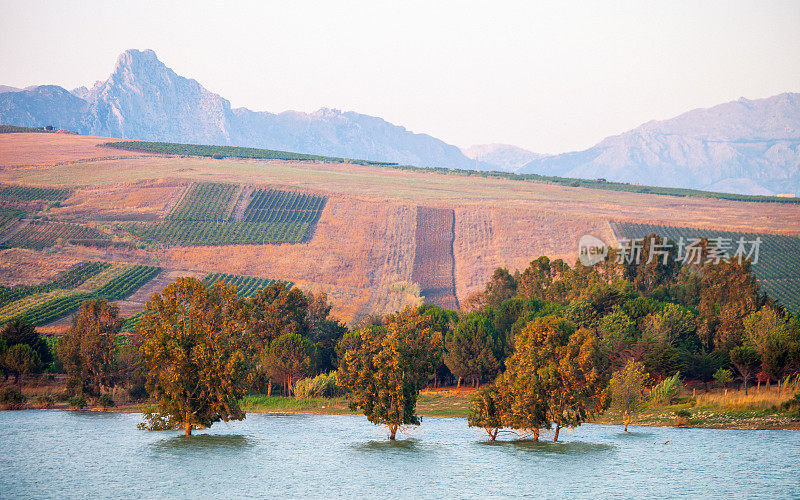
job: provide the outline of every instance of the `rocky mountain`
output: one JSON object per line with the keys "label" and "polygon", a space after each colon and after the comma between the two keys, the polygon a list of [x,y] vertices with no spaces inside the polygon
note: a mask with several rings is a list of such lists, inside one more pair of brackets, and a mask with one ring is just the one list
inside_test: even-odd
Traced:
{"label": "rocky mountain", "polygon": [[532,160],[544,157],[545,155],[535,153],[513,145],[492,143],[494,144],[490,144],[474,145],[461,151],[469,158],[491,165],[494,169],[503,171],[514,172]]}
{"label": "rocky mountain", "polygon": [[209,91],[196,81],[179,76],[159,60],[153,51],[129,50],[119,56],[114,70],[107,80],[97,83],[90,89],[80,87],[70,92],[60,87],[50,85],[0,93],[0,123],[27,126],[51,125],[89,135],[145,140],[259,147],[315,154],[394,162],[424,166],[454,168],[473,168],[475,162],[463,155],[458,148],[425,134],[417,134],[376,117],[324,108],[310,114],[292,111],[280,113],[257,112],[244,108],[232,109],[229,101]]}
{"label": "rocky mountain", "polygon": [[604,178],[608,180],[673,187],[682,187],[751,194],[800,194],[800,94],[786,93],[764,99],[754,100],[742,99],[706,109],[697,109],[665,121],[652,121],[623,134],[607,138],[587,150],[556,155],[532,160],[521,168],[519,172],[585,178]]}

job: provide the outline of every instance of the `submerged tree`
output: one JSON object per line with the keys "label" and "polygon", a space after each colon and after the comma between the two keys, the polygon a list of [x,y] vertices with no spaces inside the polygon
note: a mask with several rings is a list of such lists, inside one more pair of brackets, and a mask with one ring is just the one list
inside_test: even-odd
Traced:
{"label": "submerged tree", "polygon": [[386,425],[389,430],[389,439],[394,440],[399,427],[406,425],[419,425],[420,420],[415,411],[419,391],[427,381],[432,372],[436,355],[441,348],[441,339],[438,334],[432,333],[429,319],[420,315],[416,308],[409,307],[401,312],[387,316],[384,328],[365,328],[361,330],[359,343],[345,352],[337,373],[337,384],[349,390],[349,406],[352,410],[361,409],[369,421],[377,425]]}
{"label": "submerged tree", "polygon": [[643,364],[632,360],[629,360],[624,367],[613,374],[610,381],[610,388],[612,396],[612,403],[621,410],[623,415],[624,431],[628,433],[628,426],[631,420],[631,415],[637,408],[644,399],[643,390],[648,377]]}
{"label": "submerged tree", "polygon": [[492,385],[481,389],[477,391],[471,400],[468,417],[468,427],[480,427],[487,433],[492,441],[496,440],[498,434],[503,426],[502,418],[505,412],[502,403],[501,395],[496,385]]}
{"label": "submerged tree", "polygon": [[142,341],[140,355],[147,368],[147,390],[156,401],[160,413],[181,424],[187,437],[195,426],[206,427],[217,421],[241,420],[245,416],[238,403],[246,388],[250,369],[244,346],[241,304],[232,288],[220,282],[209,289],[202,281],[191,278],[179,278],[159,294],[155,294],[147,304],[138,332]]}

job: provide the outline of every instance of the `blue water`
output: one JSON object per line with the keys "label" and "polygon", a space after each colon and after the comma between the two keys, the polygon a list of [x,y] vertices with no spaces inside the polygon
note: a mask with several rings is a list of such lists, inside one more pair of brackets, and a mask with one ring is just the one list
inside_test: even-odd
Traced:
{"label": "blue water", "polygon": [[51,411],[0,412],[0,498],[66,498],[105,497],[121,498],[292,497],[416,497],[478,498],[512,496],[571,498],[713,497],[722,498],[800,498],[800,431],[750,431],[632,427],[628,435],[618,426],[588,425],[561,434],[562,442],[488,442],[479,430],[468,429],[464,419],[423,418],[423,424],[402,441],[388,442],[384,431],[359,416],[342,416],[249,414],[246,421],[216,425],[187,439],[174,432],[149,432],[136,430],[139,414]]}

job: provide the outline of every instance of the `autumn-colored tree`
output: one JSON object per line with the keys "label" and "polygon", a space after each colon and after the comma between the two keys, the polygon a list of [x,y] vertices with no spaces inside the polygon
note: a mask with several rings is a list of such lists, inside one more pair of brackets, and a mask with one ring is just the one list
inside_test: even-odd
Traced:
{"label": "autumn-colored tree", "polygon": [[431,330],[429,318],[422,316],[416,308],[409,307],[402,311],[386,317],[384,328],[365,328],[360,330],[360,339],[358,347],[346,351],[337,372],[337,384],[349,390],[349,407],[353,410],[361,409],[371,423],[388,426],[390,439],[394,440],[399,427],[405,425],[419,425],[420,420],[415,411],[419,391],[426,383],[432,372],[436,355],[441,348],[441,337]]}
{"label": "autumn-colored tree", "polygon": [[502,352],[502,348],[498,333],[494,328],[493,322],[487,316],[472,314],[461,319],[452,332],[448,333],[444,343],[445,348],[444,361],[449,370],[458,378],[458,387],[463,379],[472,380],[472,386],[477,387],[483,377],[493,374],[500,368],[500,362],[498,358]]}
{"label": "autumn-colored tree", "polygon": [[621,410],[623,415],[624,431],[628,432],[628,426],[631,420],[631,414],[637,409],[639,405],[644,399],[643,390],[648,377],[643,364],[632,360],[629,360],[624,367],[614,373],[610,380],[610,389],[612,397],[612,404]]}
{"label": "autumn-colored tree", "polygon": [[560,428],[578,426],[592,415],[600,413],[607,407],[609,401],[607,364],[602,354],[599,341],[595,333],[587,329],[576,329],[569,321],[553,316],[534,319],[515,338],[514,353],[507,361],[507,370],[500,382],[501,393],[505,391],[509,394],[510,401],[509,405],[510,413],[506,420],[512,428],[532,428],[536,424],[547,426],[553,423],[556,427],[554,440],[558,439]]}
{"label": "autumn-colored tree", "polygon": [[283,394],[289,396],[293,382],[309,374],[311,369],[312,361],[314,354],[314,345],[298,333],[287,333],[273,340],[268,347],[261,353],[261,366],[270,380],[274,379],[282,381],[284,389]]}
{"label": "autumn-colored tree", "polygon": [[38,354],[27,344],[17,344],[7,349],[1,361],[3,365],[15,378],[15,382],[21,389],[21,376],[38,371],[41,367],[41,363]]}
{"label": "autumn-colored tree", "polygon": [[242,320],[241,304],[232,288],[220,282],[209,288],[203,282],[193,278],[179,278],[160,293],[155,294],[148,302],[138,330],[141,340],[140,355],[147,368],[147,390],[156,401],[159,413],[181,424],[187,437],[195,426],[207,427],[218,421],[240,420],[245,417],[237,401],[244,395],[251,369],[245,347],[244,324]]}
{"label": "autumn-colored tree", "polygon": [[82,303],[78,310],[73,316],[71,329],[59,340],[57,349],[59,358],[68,376],[67,386],[69,390],[80,395],[85,394],[92,397],[99,397],[102,391],[109,391],[116,383],[116,337],[122,325],[117,306],[104,300],[92,299]]}

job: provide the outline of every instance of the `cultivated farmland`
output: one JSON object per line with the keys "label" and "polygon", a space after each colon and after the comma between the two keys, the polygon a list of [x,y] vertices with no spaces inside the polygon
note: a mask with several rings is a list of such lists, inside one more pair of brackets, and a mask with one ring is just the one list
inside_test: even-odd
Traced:
{"label": "cultivated farmland", "polygon": [[[230,285],[235,285],[237,290],[237,296],[247,298],[255,296],[258,291],[272,285],[280,280],[237,275],[232,275],[221,273],[211,273],[204,277],[204,281],[210,285],[220,282],[224,282]],[[290,282],[284,282],[289,289],[293,284]]]}
{"label": "cultivated farmland", "polygon": [[[791,235],[800,235],[800,206],[796,203],[755,203],[686,196],[670,196],[610,190],[563,185],[556,182],[409,169],[398,169],[333,161],[201,156],[169,156],[138,151],[134,153],[104,146],[111,139],[55,134],[11,134],[0,134],[0,184],[73,189],[72,196],[41,213],[29,212],[22,220],[39,219],[90,226],[110,233],[113,246],[57,245],[35,253],[35,258],[48,265],[15,265],[22,249],[0,251],[0,278],[5,283],[35,284],[53,278],[47,266],[84,261],[120,261],[164,267],[165,283],[185,275],[200,277],[213,273],[266,277],[291,281],[302,289],[328,293],[336,317],[347,322],[369,312],[391,312],[415,301],[412,272],[416,245],[417,205],[454,211],[453,255],[456,296],[460,302],[483,287],[497,266],[520,270],[541,254],[574,262],[579,238],[588,232],[611,242],[609,220],[683,227],[712,227],[720,230]],[[258,224],[255,211],[247,211],[260,192],[272,190],[326,198],[323,208],[310,228],[298,227],[294,239],[278,234],[263,238],[263,228],[249,227],[259,239],[241,237],[239,245],[224,241],[247,229],[244,225],[224,235],[235,224]],[[186,221],[168,218],[192,191],[191,186],[206,183],[236,185],[222,221]],[[147,284],[148,291],[120,302],[126,316],[138,312],[155,289]],[[138,238],[128,227],[155,232]],[[282,239],[281,245],[267,244]]]}
{"label": "cultivated farmland", "polygon": [[458,301],[456,297],[454,272],[455,266],[453,252],[455,217],[453,210],[419,206],[417,210],[417,220],[415,236],[416,244],[413,263],[412,280],[420,286],[422,295],[427,302],[451,309],[458,309]]}

